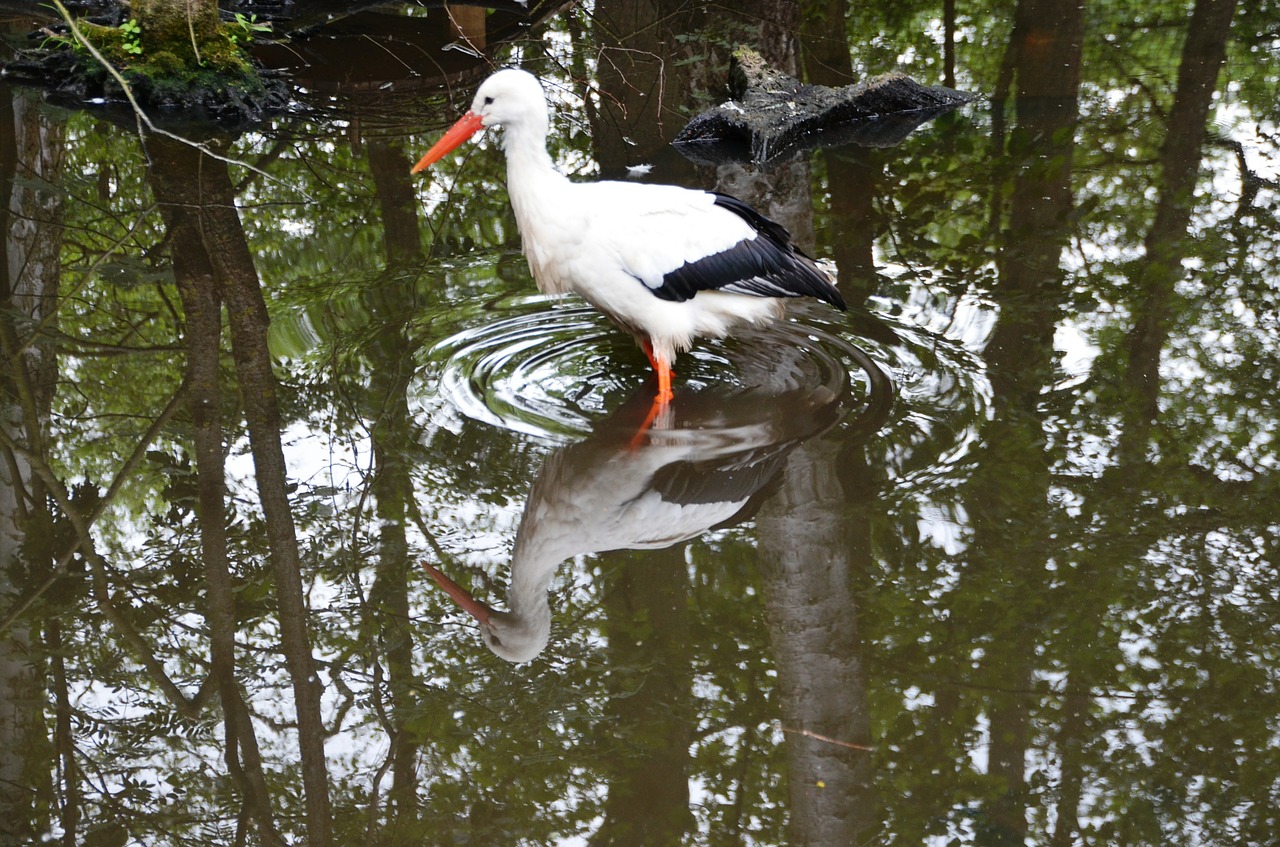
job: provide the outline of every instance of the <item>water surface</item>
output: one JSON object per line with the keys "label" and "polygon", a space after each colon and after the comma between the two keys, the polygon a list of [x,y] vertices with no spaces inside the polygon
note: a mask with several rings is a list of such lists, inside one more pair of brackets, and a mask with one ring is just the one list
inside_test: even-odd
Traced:
{"label": "water surface", "polygon": [[[532,13],[379,9],[262,53],[297,76],[293,112],[200,151],[103,112],[67,111],[7,87],[3,158],[7,211],[0,536],[3,561],[0,783],[10,840],[97,844],[1269,844],[1280,824],[1276,474],[1278,12],[1268,3],[1057,4],[1023,0],[946,22],[943,4],[571,5]],[[679,361],[672,412],[637,436],[657,386],[633,341],[576,300],[537,295],[521,253],[492,136],[419,178],[408,171],[491,67],[512,62],[542,75],[556,105],[550,148],[562,170],[586,180],[652,165],[644,179],[731,191],[786,225],[813,255],[833,263],[850,312],[803,304],[779,326],[701,343]],[[667,145],[688,117],[721,98],[728,48],[747,41],[813,82],[840,84],[892,69],[982,95],[891,146],[810,150],[767,165],[694,165]],[[519,664],[502,660],[421,567],[427,563],[535,632]]]}

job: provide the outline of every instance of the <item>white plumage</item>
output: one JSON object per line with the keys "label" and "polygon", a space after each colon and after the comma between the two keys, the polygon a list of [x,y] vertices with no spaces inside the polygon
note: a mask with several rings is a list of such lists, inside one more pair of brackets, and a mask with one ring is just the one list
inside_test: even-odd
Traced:
{"label": "white plumage", "polygon": [[483,127],[504,127],[509,194],[531,271],[541,291],[577,293],[639,340],[659,376],[659,402],[669,400],[671,364],[699,337],[721,337],[739,322],[762,323],[781,315],[781,297],[816,296],[844,310],[844,304],[828,276],[792,244],[786,230],[730,196],[672,186],[619,182],[573,183],[557,171],[545,147],[549,123],[545,94],[535,76],[510,68],[493,74],[477,91],[471,109],[414,167],[415,173],[431,165]]}

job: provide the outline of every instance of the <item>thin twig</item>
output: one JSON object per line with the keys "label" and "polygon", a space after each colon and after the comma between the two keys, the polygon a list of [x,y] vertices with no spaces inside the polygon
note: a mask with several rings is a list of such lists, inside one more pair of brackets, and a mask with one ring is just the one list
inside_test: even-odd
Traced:
{"label": "thin twig", "polygon": [[202,66],[203,62],[198,45],[194,29],[194,24],[191,6],[191,0],[187,0],[186,5],[187,20],[189,33],[193,50],[197,64]]}
{"label": "thin twig", "polygon": [[[149,212],[155,208],[154,203],[141,211],[128,231],[107,248],[84,272],[79,282],[60,297],[64,300],[73,297],[86,285],[96,270],[121,246],[131,237]],[[22,353],[42,335],[47,325],[55,319],[59,311],[55,309],[45,316],[36,324],[26,340],[21,342],[16,349],[18,353]]]}
{"label": "thin twig", "polygon": [[875,748],[833,738],[801,728],[794,728],[780,725],[781,731],[797,734],[820,741],[837,745],[851,749],[872,752]]}

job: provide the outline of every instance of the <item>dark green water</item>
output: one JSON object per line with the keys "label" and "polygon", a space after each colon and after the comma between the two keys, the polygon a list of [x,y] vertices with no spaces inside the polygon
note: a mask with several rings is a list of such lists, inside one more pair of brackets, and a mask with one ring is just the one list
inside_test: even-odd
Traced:
{"label": "dark green water", "polygon": [[[943,3],[599,3],[517,17],[455,6],[469,49],[440,9],[364,13],[262,54],[296,74],[293,113],[199,151],[96,112],[60,110],[29,91],[4,88],[3,168],[7,215],[0,506],[0,805],[0,843],[135,844],[1265,845],[1280,827],[1280,580],[1277,576],[1277,187],[1280,6],[1269,2],[1007,2],[957,10],[951,56]],[[637,440],[656,385],[634,342],[576,300],[538,296],[523,259],[493,134],[421,177],[408,168],[461,111],[489,66],[513,62],[539,73],[557,103],[550,148],[562,170],[588,180],[652,164],[647,180],[731,191],[786,225],[811,253],[834,264],[849,313],[806,304],[779,327],[703,343],[679,361],[672,414]],[[895,69],[982,96],[892,145],[804,151],[768,166],[692,164],[667,145],[689,117],[720,99],[730,46],[750,42],[811,81],[835,85]],[[509,589],[549,581],[550,635],[532,662],[508,664],[424,573],[432,564],[500,610]]]}

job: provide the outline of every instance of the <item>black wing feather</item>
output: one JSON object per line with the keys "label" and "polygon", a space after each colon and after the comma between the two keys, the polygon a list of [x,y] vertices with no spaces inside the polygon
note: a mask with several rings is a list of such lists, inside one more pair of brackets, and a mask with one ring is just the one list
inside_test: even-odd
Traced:
{"label": "black wing feather", "polygon": [[732,196],[715,193],[715,204],[739,216],[757,232],[756,239],[742,241],[727,250],[687,263],[665,275],[661,286],[651,290],[659,298],[674,301],[685,301],[705,290],[720,290],[757,296],[776,297],[813,296],[845,311],[846,306],[841,295],[815,263],[792,243],[790,233],[783,227]]}

